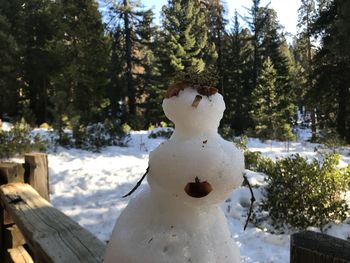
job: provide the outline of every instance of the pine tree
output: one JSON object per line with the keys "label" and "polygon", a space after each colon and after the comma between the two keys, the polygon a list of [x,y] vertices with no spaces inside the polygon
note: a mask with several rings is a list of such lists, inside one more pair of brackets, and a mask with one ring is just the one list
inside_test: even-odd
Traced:
{"label": "pine tree", "polygon": [[163,7],[162,11],[163,17],[163,35],[161,39],[161,49],[163,69],[162,75],[166,78],[165,81],[170,82],[178,72],[200,72],[204,70],[206,66],[206,61],[215,60],[217,56],[214,45],[208,47],[207,43],[208,39],[208,31],[205,13],[201,11],[199,1],[195,0],[169,0],[168,5]]}
{"label": "pine tree", "polygon": [[[298,39],[298,50],[299,62],[303,70],[305,80],[303,88],[308,94],[308,91],[312,90],[313,83],[312,78],[312,66],[313,62],[314,50],[311,37],[311,29],[316,13],[315,0],[302,0],[301,5],[298,11],[299,18],[298,19],[298,27],[300,31]],[[307,106],[308,110],[310,113],[311,118],[312,140],[316,140],[316,113],[315,109],[316,105],[313,101],[307,98],[303,99],[303,106]]]}
{"label": "pine tree", "polygon": [[268,6],[260,7],[260,0],[253,0],[253,4],[249,10],[249,16],[244,18],[248,25],[252,35],[251,40],[253,51],[253,56],[251,72],[252,86],[251,90],[254,91],[257,87],[259,75],[262,71],[262,62],[268,58],[270,59],[276,71],[276,84],[279,101],[277,110],[282,114],[284,119],[291,122],[295,115],[295,92],[291,80],[291,55],[284,36],[282,32],[281,27],[278,21],[277,14],[273,9],[268,8]]}
{"label": "pine tree", "polygon": [[285,119],[290,121],[294,118],[296,110],[295,107],[295,91],[291,82],[290,74],[291,66],[291,55],[286,40],[283,35],[283,33],[280,33],[281,27],[278,21],[277,14],[273,9],[262,8],[262,12],[265,19],[261,31],[262,37],[261,52],[263,59],[269,57],[271,60],[277,73],[277,91],[280,101],[278,110],[283,114]]}
{"label": "pine tree", "polygon": [[281,101],[277,92],[277,73],[270,58],[269,57],[264,61],[262,70],[258,77],[257,88],[253,92],[252,97],[253,109],[251,113],[252,118],[255,124],[255,131],[258,137],[262,139],[272,139],[289,140],[293,138],[292,131],[290,125],[286,120],[280,110],[280,105]]}
{"label": "pine tree", "polygon": [[123,32],[122,28],[118,25],[111,33],[111,53],[109,65],[109,75],[108,94],[110,109],[110,116],[113,120],[118,118],[125,122],[125,117],[126,109],[122,107],[126,105],[121,103],[127,95],[125,79],[123,75],[125,62],[125,50],[124,45]]}
{"label": "pine tree", "polygon": [[[68,117],[73,118],[77,118],[80,123],[85,124],[103,120],[102,113],[102,105],[103,101],[106,96],[107,76],[107,67],[109,47],[105,36],[100,13],[98,12],[97,5],[93,0],[88,1],[84,0],[75,1],[69,0],[62,0],[54,2],[53,12],[62,19],[57,21],[56,27],[57,31],[50,47],[52,53],[57,57],[59,67],[52,78],[53,91],[52,98],[53,106],[57,105],[56,94],[60,94],[58,98],[63,96],[67,97],[67,107],[72,107],[73,110],[68,113]],[[56,119],[62,118],[59,113]]]}
{"label": "pine tree", "polygon": [[256,90],[255,89],[257,85],[257,81],[258,75],[262,65],[261,45],[263,36],[262,34],[262,30],[267,18],[267,14],[265,12],[266,8],[262,8],[260,5],[260,0],[252,0],[253,3],[250,9],[248,9],[248,16],[243,18],[247,24],[252,34],[251,41],[253,48],[253,54],[252,77],[252,90]]}
{"label": "pine tree", "polygon": [[48,49],[47,45],[53,38],[55,33],[54,22],[50,8],[53,2],[47,0],[36,0],[30,1],[24,0],[19,13],[21,24],[15,22],[17,26],[16,39],[20,49],[21,61],[21,78],[23,81],[22,101],[27,104],[23,105],[22,113],[29,122],[39,124],[49,120],[51,118],[49,110],[50,106],[49,95],[51,86],[50,79],[56,67],[56,62],[53,58],[52,54]]}
{"label": "pine tree", "polygon": [[124,93],[125,99],[121,100],[125,106],[126,110],[123,114],[129,113],[128,119],[135,119],[137,114],[140,114],[138,106],[139,106],[144,84],[141,76],[145,73],[144,61],[143,59],[146,54],[150,55],[148,42],[150,41],[152,33],[151,25],[153,18],[153,13],[149,10],[141,10],[138,1],[123,0],[110,6],[110,13],[111,23],[110,30],[114,32],[119,29],[122,34],[118,38],[123,42],[119,43],[118,42],[119,52],[124,58],[120,61],[124,69],[120,72],[116,72],[113,74],[119,74],[125,84],[126,88]]}
{"label": "pine tree", "polygon": [[236,11],[234,18],[234,26],[232,31],[225,36],[224,41],[223,49],[225,56],[223,57],[224,73],[224,84],[225,88],[224,93],[224,97],[226,105],[226,112],[223,120],[223,124],[227,125],[233,129],[236,135],[240,135],[251,126],[251,119],[249,113],[251,109],[250,107],[252,87],[251,76],[251,71],[253,59],[253,48],[250,41],[251,37],[249,30],[245,29],[241,30],[238,20],[238,15]]}
{"label": "pine tree", "polygon": [[0,55],[1,59],[0,70],[0,120],[4,115],[15,116],[18,112],[18,103],[19,99],[20,87],[18,81],[17,82],[18,73],[17,69],[19,65],[19,61],[18,48],[17,43],[11,33],[11,26],[6,17],[2,15],[2,11],[0,8]]}
{"label": "pine tree", "polygon": [[152,11],[149,10],[144,12],[138,28],[138,34],[140,38],[140,42],[138,44],[138,48],[140,52],[139,64],[142,69],[142,72],[138,74],[139,84],[139,97],[143,98],[139,104],[139,107],[142,111],[143,117],[147,120],[146,127],[157,124],[162,121],[166,120],[165,116],[161,107],[163,96],[163,92],[165,88],[162,77],[160,73],[161,64],[157,53],[159,33],[159,27],[152,24],[154,15]]}
{"label": "pine tree", "polygon": [[[217,86],[221,91],[222,94],[224,94],[224,76],[223,53],[223,49],[225,33],[226,33],[225,28],[227,22],[224,16],[226,12],[224,6],[220,0],[206,0],[200,2],[203,7],[202,9],[206,12],[208,32],[208,41],[209,45],[215,45],[215,50],[217,54],[217,58],[215,67],[218,75],[218,82]],[[207,65],[214,62],[210,60],[205,62]]]}
{"label": "pine tree", "polygon": [[349,20],[346,12],[350,10],[350,5],[349,1],[341,0],[334,0],[326,9],[322,10],[313,27],[314,31],[314,36],[321,38],[321,47],[318,51],[315,57],[314,68],[314,74],[316,83],[309,95],[313,97],[317,102],[321,127],[335,130],[343,140],[350,142],[350,109],[349,105],[350,97],[350,87],[349,89],[350,78],[348,73],[350,66],[350,47],[344,43],[349,43],[350,35],[350,28],[348,24]]}

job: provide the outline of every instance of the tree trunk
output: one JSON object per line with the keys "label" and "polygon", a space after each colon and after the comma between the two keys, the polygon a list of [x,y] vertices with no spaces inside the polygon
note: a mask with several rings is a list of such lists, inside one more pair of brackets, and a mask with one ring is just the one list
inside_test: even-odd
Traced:
{"label": "tree trunk", "polygon": [[119,32],[118,31],[113,34],[113,39],[111,49],[112,54],[111,57],[110,74],[111,84],[110,82],[108,93],[111,105],[111,112],[112,118],[116,118],[118,111],[118,98],[116,88],[117,90],[117,67],[116,63],[118,63],[117,59],[116,48],[116,42],[118,38],[118,34]]}
{"label": "tree trunk", "polygon": [[130,114],[135,115],[136,113],[136,92],[135,87],[133,83],[132,68],[132,48],[131,31],[130,24],[128,6],[129,8],[129,1],[127,0],[123,0],[123,5],[126,10],[124,13],[124,18],[126,49],[126,58],[127,66],[126,70],[127,74],[126,73],[127,88],[129,111]]}
{"label": "tree trunk", "polygon": [[[344,139],[348,141],[350,140],[350,126],[349,128],[350,123],[347,123],[347,120],[349,120],[349,116],[350,112],[349,113],[347,109],[350,97],[349,94],[348,82],[344,76],[344,80],[340,81],[339,87],[338,100],[338,104],[337,125],[337,131],[342,139]],[[341,69],[342,72],[345,72],[345,70]]]}

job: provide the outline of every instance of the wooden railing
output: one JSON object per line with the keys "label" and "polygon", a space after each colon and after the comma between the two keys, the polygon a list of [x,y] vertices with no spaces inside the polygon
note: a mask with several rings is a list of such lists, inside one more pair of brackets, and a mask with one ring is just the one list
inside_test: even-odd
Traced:
{"label": "wooden railing", "polygon": [[96,237],[61,212],[53,207],[49,202],[48,174],[47,157],[45,154],[27,154],[25,157],[25,164],[5,163],[0,163],[0,198],[1,202],[0,213],[0,243],[1,247],[0,262],[20,262],[57,263],[102,262],[106,244],[97,239]]}
{"label": "wooden railing", "polygon": [[350,242],[346,240],[341,239],[324,234],[310,231],[304,231],[299,233],[293,234],[291,237],[291,241],[290,262],[293,263],[350,263]]}

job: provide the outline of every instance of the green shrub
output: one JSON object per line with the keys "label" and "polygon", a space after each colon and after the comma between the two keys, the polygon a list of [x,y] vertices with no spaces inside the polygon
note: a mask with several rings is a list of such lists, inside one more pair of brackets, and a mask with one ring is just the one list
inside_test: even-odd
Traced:
{"label": "green shrub", "polygon": [[160,138],[158,137],[169,139],[173,133],[174,130],[172,128],[168,127],[169,128],[165,128],[157,129],[157,128],[152,131],[151,132],[148,137],[151,138],[155,139],[156,138]]}
{"label": "green shrub", "polygon": [[244,135],[234,138],[234,142],[236,146],[240,149],[244,151],[248,151],[247,150],[248,137],[245,135]]}
{"label": "green shrub", "polygon": [[70,145],[81,149],[93,151],[98,152],[104,147],[113,145],[122,146],[126,146],[128,142],[128,135],[125,131],[125,127],[117,122],[113,122],[107,119],[104,123],[97,123],[86,126],[79,124],[73,126],[73,136],[72,141]]}
{"label": "green shrub", "polygon": [[[336,154],[329,154],[324,156],[323,161],[313,160],[311,162],[299,155],[294,155],[290,157],[278,160],[268,169],[267,185],[265,189],[265,196],[261,208],[269,213],[275,227],[279,227],[286,224],[297,228],[304,229],[309,226],[313,226],[322,227],[329,222],[338,220],[341,221],[345,219],[349,210],[344,194],[350,187],[350,166],[342,169],[337,168],[340,157]],[[255,158],[257,156],[251,155]]]}
{"label": "green shrub", "polygon": [[221,127],[219,127],[218,132],[225,140],[233,141],[234,140],[234,136],[235,134],[233,129],[228,125],[224,125]]}
{"label": "green shrub", "polygon": [[261,152],[254,152],[247,150],[244,151],[245,163],[245,168],[254,171],[258,172],[262,172],[266,174],[270,174],[273,170],[275,165],[274,161],[270,158],[262,156]]}
{"label": "green shrub", "polygon": [[146,121],[146,119],[144,117],[136,115],[128,114],[130,115],[126,116],[127,123],[131,128],[133,130],[141,130],[147,128]]}
{"label": "green shrub", "polygon": [[331,129],[323,129],[320,133],[318,139],[317,137],[317,142],[323,144],[327,147],[332,149],[334,152],[336,148],[346,145],[346,143],[345,139],[341,138],[340,136],[335,130]]}
{"label": "green shrub", "polygon": [[28,152],[37,151],[45,151],[49,144],[38,135],[33,136],[30,132],[30,127],[24,122],[20,122],[13,125],[12,129],[9,131],[4,131],[0,130],[0,158],[8,158],[23,154]]}

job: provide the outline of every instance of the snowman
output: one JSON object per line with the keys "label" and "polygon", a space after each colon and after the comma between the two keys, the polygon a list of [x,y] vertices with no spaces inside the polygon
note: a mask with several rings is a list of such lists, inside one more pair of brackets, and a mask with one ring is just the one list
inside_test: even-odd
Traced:
{"label": "snowman", "polygon": [[213,88],[195,85],[187,82],[180,82],[170,87],[163,102],[163,109],[166,115],[175,125],[175,130],[170,139],[150,153],[148,174],[147,178],[148,184],[138,196],[131,200],[118,219],[113,231],[105,256],[105,263],[182,263],[186,262],[199,263],[232,263],[241,262],[239,249],[231,235],[224,215],[218,204],[226,200],[231,192],[242,183],[244,167],[244,156],[231,142],[226,141],[218,135],[217,130],[225,108],[223,97]]}

